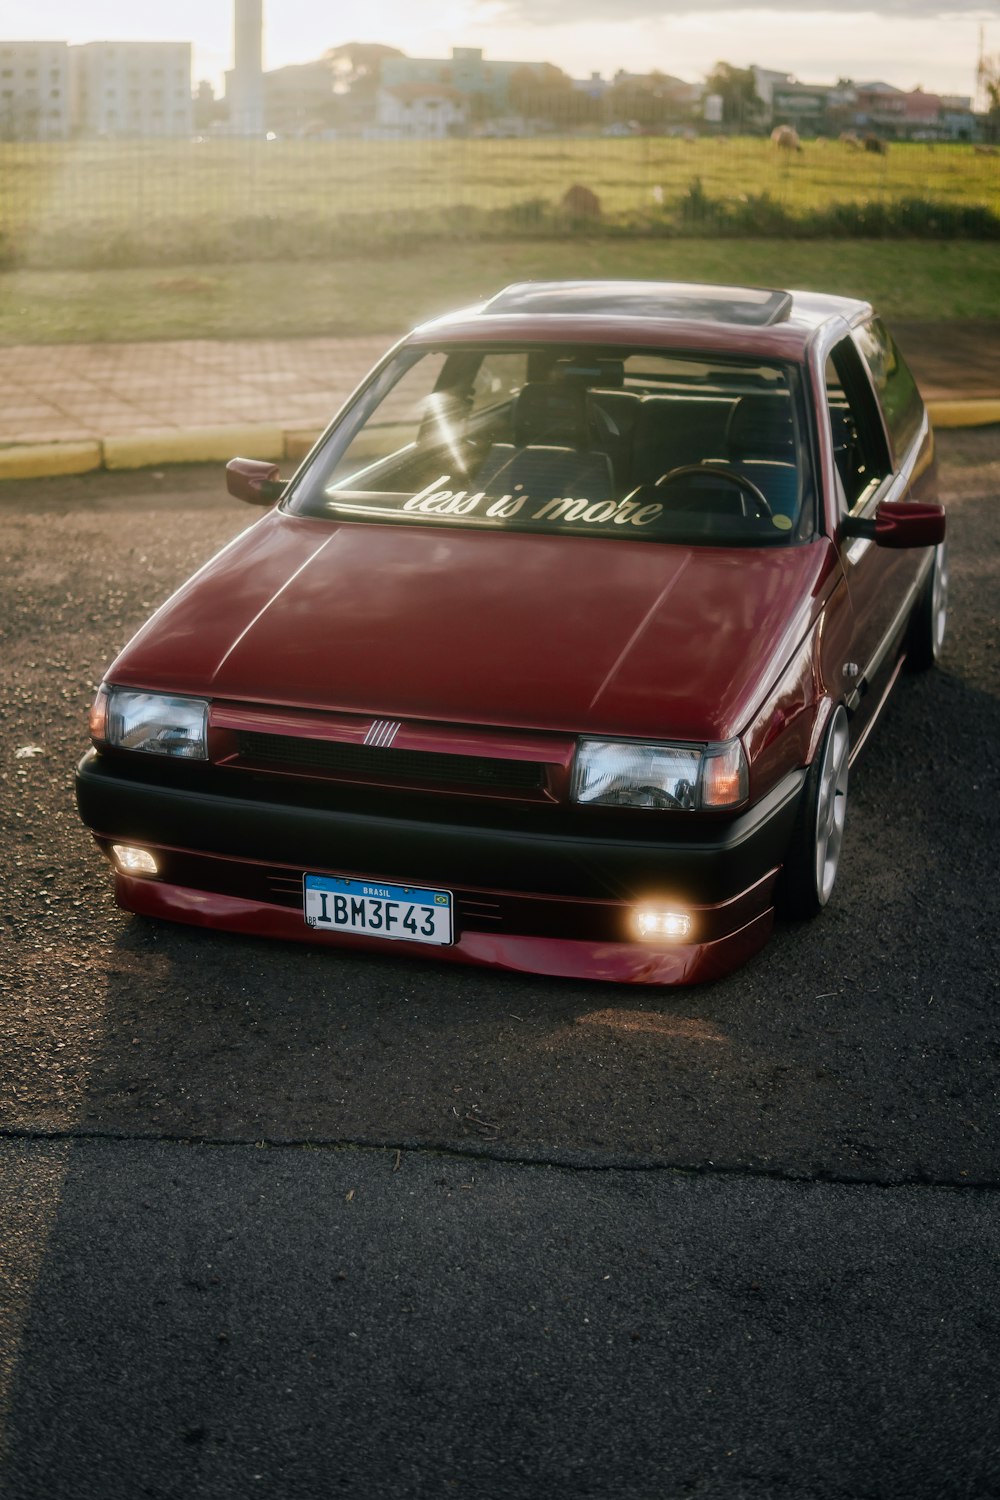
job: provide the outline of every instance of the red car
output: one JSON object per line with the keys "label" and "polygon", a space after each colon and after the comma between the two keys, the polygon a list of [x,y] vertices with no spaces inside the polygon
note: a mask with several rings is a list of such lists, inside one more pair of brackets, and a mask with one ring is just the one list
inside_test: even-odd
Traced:
{"label": "red car", "polygon": [[91,712],[92,749],[78,769],[79,810],[114,868],[117,900],[125,909],[214,928],[589,979],[667,984],[709,979],[741,963],[767,940],[776,907],[799,917],[820,912],[835,885],[851,765],[905,660],[928,667],[940,651],[946,619],[945,514],[936,502],[934,446],[923,401],[891,337],[866,303],[829,296],[739,287],[611,281],[516,284],[479,307],[421,327],[396,346],[363,383],[288,483],[273,465],[237,459],[228,466],[230,492],[268,510],[157,611],[109,669]]}

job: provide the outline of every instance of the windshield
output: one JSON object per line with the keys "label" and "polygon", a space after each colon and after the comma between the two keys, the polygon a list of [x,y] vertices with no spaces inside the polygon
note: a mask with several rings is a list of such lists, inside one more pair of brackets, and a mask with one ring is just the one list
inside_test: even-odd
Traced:
{"label": "windshield", "polygon": [[289,496],[288,510],[339,520],[580,534],[713,544],[784,545],[812,533],[812,510],[797,371],[784,365],[657,351],[620,350],[559,345],[529,347],[404,349],[372,380],[344,416]]}

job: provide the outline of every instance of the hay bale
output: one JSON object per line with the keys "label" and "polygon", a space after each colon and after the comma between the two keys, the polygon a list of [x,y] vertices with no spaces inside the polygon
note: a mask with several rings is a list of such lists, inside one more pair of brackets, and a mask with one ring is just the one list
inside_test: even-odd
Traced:
{"label": "hay bale", "polygon": [[584,185],[578,183],[571,186],[564,195],[562,201],[562,209],[569,217],[580,220],[599,220],[602,214],[600,199],[594,191]]}

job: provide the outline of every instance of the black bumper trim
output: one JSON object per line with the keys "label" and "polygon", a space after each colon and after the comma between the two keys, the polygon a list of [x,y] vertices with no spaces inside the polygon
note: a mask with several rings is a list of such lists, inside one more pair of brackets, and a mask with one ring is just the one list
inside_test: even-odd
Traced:
{"label": "black bumper trim", "polygon": [[439,885],[597,899],[632,900],[656,888],[676,889],[694,903],[726,901],[754,884],[783,861],[805,772],[793,772],[758,803],[738,816],[709,825],[701,818],[691,840],[643,838],[475,826],[266,802],[212,792],[147,783],[119,773],[113,760],[90,751],[78,767],[76,790],[81,819],[94,833],[118,841],[189,850],[306,870],[339,870],[415,880]]}

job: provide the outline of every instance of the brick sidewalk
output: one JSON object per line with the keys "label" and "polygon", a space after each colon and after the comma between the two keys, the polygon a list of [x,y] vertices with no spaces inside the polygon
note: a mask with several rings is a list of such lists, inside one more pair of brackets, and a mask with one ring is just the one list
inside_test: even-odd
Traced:
{"label": "brick sidewalk", "polygon": [[[341,403],[391,342],[390,336],[233,342],[191,341],[0,348],[0,446],[98,440],[152,430],[174,430],[257,423],[314,432],[326,425]],[[1000,397],[1000,324],[895,324],[897,337],[927,399]]]}
{"label": "brick sidewalk", "polygon": [[384,336],[223,343],[210,341],[16,347],[0,348],[0,445],[84,441],[154,429],[178,429],[242,423],[269,423],[288,428],[321,429],[391,341]]}
{"label": "brick sidewalk", "polygon": [[[892,321],[890,325],[901,351],[913,370],[925,400],[1000,398],[1000,322],[993,320],[956,320],[947,323]],[[1000,265],[998,265],[998,300],[1000,300]]]}

